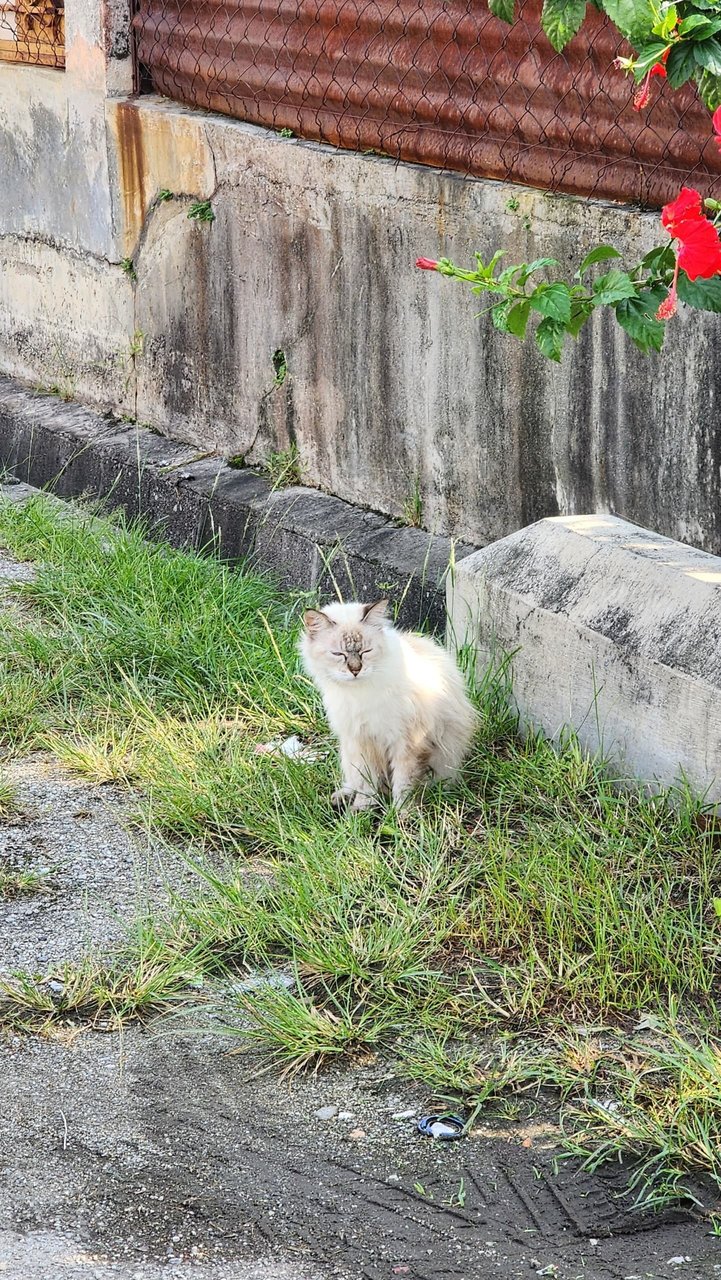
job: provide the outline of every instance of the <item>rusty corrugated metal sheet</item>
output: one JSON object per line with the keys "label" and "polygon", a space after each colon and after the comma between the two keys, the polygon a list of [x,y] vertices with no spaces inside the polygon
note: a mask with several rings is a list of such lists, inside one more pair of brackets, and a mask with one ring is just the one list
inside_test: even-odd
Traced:
{"label": "rusty corrugated metal sheet", "polygon": [[141,0],[134,21],[137,55],[154,90],[183,102],[351,149],[380,151],[394,157],[492,178],[509,179],[546,189],[660,205],[677,193],[681,181],[691,182],[707,193],[721,189],[721,157],[713,140],[709,114],[690,88],[672,94],[655,78],[652,105],[642,115],[631,108],[632,82],[611,65],[618,48],[618,35],[601,15],[591,10],[582,31],[560,55],[555,53],[540,28],[540,0],[526,0],[513,27],[496,20],[478,0]]}

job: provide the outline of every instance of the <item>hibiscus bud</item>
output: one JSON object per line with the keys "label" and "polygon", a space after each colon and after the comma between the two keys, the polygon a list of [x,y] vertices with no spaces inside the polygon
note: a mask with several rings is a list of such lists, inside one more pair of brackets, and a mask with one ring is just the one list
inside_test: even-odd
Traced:
{"label": "hibiscus bud", "polygon": [[437,270],[438,266],[438,261],[425,258],[418,258],[415,264],[417,268],[428,270]]}

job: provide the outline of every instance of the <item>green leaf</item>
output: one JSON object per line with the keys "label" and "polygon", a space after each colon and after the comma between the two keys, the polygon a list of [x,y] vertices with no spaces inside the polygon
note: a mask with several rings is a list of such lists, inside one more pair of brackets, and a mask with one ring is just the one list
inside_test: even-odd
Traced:
{"label": "green leaf", "polygon": [[712,901],[713,907],[716,914],[721,919],[721,898],[713,898]]}
{"label": "green leaf", "polygon": [[542,26],[551,44],[556,51],[560,52],[579,29],[584,19],[586,11],[586,0],[544,0],[541,20]]}
{"label": "green leaf", "polygon": [[715,35],[721,28],[721,19],[708,17],[702,14],[692,14],[680,23],[678,29],[680,35],[685,38],[691,37],[695,40],[704,40],[710,36]]}
{"label": "green leaf", "polygon": [[624,299],[629,299],[636,296],[636,288],[628,273],[614,269],[597,279],[593,285],[594,305],[614,304]]}
{"label": "green leaf", "polygon": [[653,350],[660,351],[664,341],[665,327],[663,323],[655,319],[655,312],[666,294],[664,289],[655,288],[650,290],[645,290],[636,297],[620,300],[615,307],[616,317],[619,323],[629,335],[642,352],[647,353]]}
{"label": "green leaf", "polygon": [[517,283],[520,288],[523,288],[531,275],[547,267],[560,265],[558,260],[550,258],[539,258],[528,264],[522,264],[518,274]]}
{"label": "green leaf", "polygon": [[666,66],[668,81],[671,88],[676,89],[688,81],[696,65],[694,43],[689,41],[683,41],[676,43],[672,48]]}
{"label": "green leaf", "polygon": [[644,44],[638,51],[633,73],[635,81],[640,82],[651,68],[661,61],[669,48],[668,42],[656,42]]}
{"label": "green leaf", "polygon": [[656,21],[656,12],[650,0],[603,0],[602,6],[612,21],[636,48],[646,40]]}
{"label": "green leaf", "polygon": [[678,21],[678,14],[676,6],[672,4],[667,9],[660,20],[655,25],[653,29],[653,34],[658,36],[663,39],[667,39],[673,35]]}
{"label": "green leaf", "polygon": [[536,342],[543,355],[552,360],[560,363],[566,330],[565,324],[551,318],[545,318],[538,324],[535,334]]}
{"label": "green leaf", "polygon": [[567,284],[560,283],[542,284],[537,286],[530,298],[530,305],[541,314],[554,320],[560,321],[563,325],[567,324],[571,315],[571,292]]}
{"label": "green leaf", "polygon": [[655,273],[674,270],[675,262],[675,255],[670,241],[668,244],[661,246],[655,248],[645,255],[641,262],[641,267]]}
{"label": "green leaf", "polygon": [[515,0],[489,0],[489,8],[492,14],[508,23],[514,22]]}
{"label": "green leaf", "polygon": [[513,304],[509,301],[503,301],[491,307],[491,316],[494,327],[501,332],[508,332],[508,314]]}
{"label": "green leaf", "polygon": [[599,245],[590,251],[583,259],[576,273],[577,277],[581,278],[588,268],[597,263],[608,259],[621,257],[620,252],[610,245]]}
{"label": "green leaf", "polygon": [[721,75],[721,44],[718,39],[713,38],[697,43],[694,47],[695,59],[698,64],[716,76]]}
{"label": "green leaf", "polygon": [[520,301],[513,306],[508,313],[507,318],[507,328],[509,332],[520,339],[524,339],[530,310],[530,299]]}
{"label": "green leaf", "polygon": [[705,68],[697,79],[699,95],[707,108],[711,111],[715,111],[721,104],[721,79]]}
{"label": "green leaf", "polygon": [[572,309],[571,319],[567,326],[567,332],[575,339],[591,313],[591,305],[588,303],[582,303],[574,302]]}
{"label": "green leaf", "polygon": [[692,282],[682,270],[678,278],[678,296],[680,300],[695,308],[716,313],[721,313],[721,277],[717,276],[709,279],[698,279]]}

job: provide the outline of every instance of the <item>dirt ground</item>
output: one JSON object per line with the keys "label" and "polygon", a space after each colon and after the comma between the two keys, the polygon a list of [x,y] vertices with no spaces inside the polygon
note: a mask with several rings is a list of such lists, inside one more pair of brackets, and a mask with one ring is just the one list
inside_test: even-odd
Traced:
{"label": "dirt ground", "polygon": [[[234,1041],[168,1020],[118,1033],[62,1028],[50,1038],[0,1032],[0,1275],[16,1280],[324,1280],[394,1280],[483,1280],[544,1275],[564,1280],[650,1280],[654,1277],[721,1278],[721,1240],[710,1237],[708,1223],[674,1215],[638,1216],[618,1196],[623,1171],[590,1177],[567,1162],[556,1170],[557,1146],[551,1116],[540,1112],[515,1128],[490,1119],[460,1143],[436,1143],[417,1134],[417,1120],[428,1100],[381,1061],[283,1083],[256,1058],[232,1052]],[[117,790],[76,780],[44,756],[9,763],[8,774],[18,787],[22,817],[0,828],[0,864],[51,872],[49,892],[0,904],[0,973],[22,968],[40,972],[89,946],[101,949],[121,937],[128,919],[150,899],[160,904],[184,876],[172,851],[147,840],[131,822],[132,802]]]}

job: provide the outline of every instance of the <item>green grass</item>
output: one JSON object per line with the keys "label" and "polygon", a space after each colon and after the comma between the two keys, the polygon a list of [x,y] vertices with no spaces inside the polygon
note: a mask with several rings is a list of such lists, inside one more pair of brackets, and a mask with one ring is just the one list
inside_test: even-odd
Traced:
{"label": "green grass", "polygon": [[[246,1041],[261,1042],[284,1070],[384,1052],[440,1096],[479,1114],[508,1093],[551,1088],[565,1097],[569,1146],[590,1163],[625,1150],[638,1160],[635,1190],[663,1200],[684,1193],[687,1170],[702,1170],[721,1184],[719,1061],[713,1033],[721,956],[721,827],[696,798],[681,790],[657,797],[619,786],[599,762],[587,759],[571,734],[557,749],[539,736],[518,737],[503,669],[475,682],[481,729],[462,782],[445,792],[429,787],[418,806],[400,813],[336,815],[329,802],[337,765],[314,692],[298,668],[295,646],[303,600],[280,596],[266,580],[208,558],[145,542],[141,531],[79,509],[66,516],[40,498],[21,508],[0,505],[0,541],[38,565],[34,582],[15,584],[30,610],[0,623],[0,742],[9,753],[48,747],[70,768],[93,780],[133,786],[145,822],[169,835],[195,869],[195,891],[174,903],[171,920],[145,923],[143,939],[107,963],[94,962],[61,980],[70,993],[60,1004],[41,979],[19,978],[5,994],[5,1017],[34,1025],[57,1016],[122,1017],[175,1003],[192,975],[284,971],[290,986],[264,982],[240,991],[220,1017]],[[256,754],[255,746],[294,731],[322,750],[314,762]],[[568,1029],[579,1025],[591,1028],[584,1039]],[[647,1019],[671,1008],[662,1025]],[[643,1014],[645,1031],[630,1030]]]}
{"label": "green grass", "polygon": [[0,867],[0,901],[42,892],[46,887],[47,875],[27,870]]}

